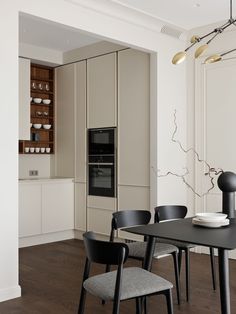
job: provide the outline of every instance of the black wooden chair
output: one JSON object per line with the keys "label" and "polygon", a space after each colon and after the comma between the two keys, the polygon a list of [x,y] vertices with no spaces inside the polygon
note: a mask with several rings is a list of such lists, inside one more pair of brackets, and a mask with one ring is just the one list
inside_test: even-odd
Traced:
{"label": "black wooden chair", "polygon": [[[190,249],[197,246],[190,243],[186,243],[178,241],[170,240],[157,239],[157,242],[161,242],[164,241],[165,243],[172,244],[178,247],[179,251],[178,261],[179,267],[179,271],[180,273],[182,257],[182,252],[186,253],[185,254],[186,279],[186,298],[189,302],[190,294]],[[166,220],[179,219],[184,219],[187,213],[187,207],[179,205],[167,205],[165,206],[159,206],[154,209],[155,211],[154,221],[157,223],[162,222]],[[216,288],[216,280],[215,265],[214,252],[214,248],[210,248],[210,255],[212,275],[213,287],[214,291]]]}
{"label": "black wooden chair", "polygon": [[[123,268],[123,264],[126,262],[129,252],[128,246],[124,243],[115,243],[100,241],[96,240],[93,232],[88,232],[83,235],[85,248],[87,257],[86,260],[84,272],[78,314],[84,314],[86,291],[93,295],[98,297],[106,301],[113,301],[113,314],[119,314],[120,302],[121,301],[132,299],[136,299],[136,313],[141,314],[141,297],[164,294],[166,298],[168,314],[173,314],[172,294],[171,290],[173,286],[170,282],[150,272],[138,267],[133,267]],[[90,277],[89,276],[91,262],[102,264],[117,265],[117,271],[114,271]],[[94,308],[94,313],[96,312]]]}
{"label": "black wooden chair", "polygon": [[[110,241],[113,242],[114,240],[115,232],[120,229],[137,225],[144,225],[149,223],[151,219],[151,213],[146,210],[124,210],[113,213],[111,225]],[[158,258],[162,256],[171,254],[173,258],[175,274],[177,298],[178,304],[180,304],[180,289],[179,280],[178,253],[178,249],[175,245],[160,242],[155,247],[153,258]],[[143,242],[135,242],[127,243],[129,250],[129,257],[143,262],[145,257],[147,241]],[[106,270],[110,272],[110,266],[108,265]]]}

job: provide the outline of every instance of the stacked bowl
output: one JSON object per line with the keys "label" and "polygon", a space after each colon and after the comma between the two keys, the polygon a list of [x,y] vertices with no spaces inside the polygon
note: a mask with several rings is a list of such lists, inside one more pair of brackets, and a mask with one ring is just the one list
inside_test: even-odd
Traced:
{"label": "stacked bowl", "polygon": [[207,212],[203,213],[197,213],[195,217],[192,219],[192,223],[199,226],[211,228],[217,228],[221,227],[226,226],[229,224],[229,219],[227,219],[227,215],[222,213],[216,213]]}

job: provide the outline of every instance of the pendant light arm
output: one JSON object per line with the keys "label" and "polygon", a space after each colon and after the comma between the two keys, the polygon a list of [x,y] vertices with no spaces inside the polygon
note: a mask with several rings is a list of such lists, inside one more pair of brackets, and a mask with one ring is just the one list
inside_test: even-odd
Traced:
{"label": "pendant light arm", "polygon": [[236,48],[235,48],[231,50],[221,54],[221,58],[222,57],[226,55],[235,51],[236,51]]}

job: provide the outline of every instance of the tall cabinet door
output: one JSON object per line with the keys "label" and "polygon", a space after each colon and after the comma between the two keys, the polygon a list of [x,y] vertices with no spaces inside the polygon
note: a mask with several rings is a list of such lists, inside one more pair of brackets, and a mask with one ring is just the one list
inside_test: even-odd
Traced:
{"label": "tall cabinet door", "polygon": [[[150,150],[149,146],[150,138],[149,132],[150,126],[149,120],[150,116],[149,85],[149,54],[131,49],[118,52],[118,158],[119,162],[118,169],[118,210],[127,209],[150,209],[150,182],[149,178],[150,164],[149,158]],[[126,238],[131,237],[127,233]],[[121,232],[118,236],[122,236]]]}
{"label": "tall cabinet door", "polygon": [[73,63],[68,65],[62,66],[56,69],[56,104],[57,102],[56,111],[56,176],[74,177],[75,163],[75,123],[74,119],[75,115],[75,67]]}
{"label": "tall cabinet door", "polygon": [[30,140],[30,60],[22,58],[19,58],[19,140]]}
{"label": "tall cabinet door", "polygon": [[87,99],[88,111],[87,124],[88,128],[111,127],[116,125],[117,96],[116,93],[116,74],[117,70],[116,59],[116,53],[111,53],[105,55],[89,59],[87,65]]}
{"label": "tall cabinet door", "polygon": [[86,61],[83,61],[76,63],[75,67],[76,75],[76,86],[75,90],[76,96],[76,104],[75,108],[76,126],[75,142],[76,152],[75,175],[75,229],[85,231],[86,229],[87,218],[86,211],[87,183],[86,185],[87,178],[86,171],[87,167],[86,162],[87,158],[86,149],[87,138],[86,119]]}

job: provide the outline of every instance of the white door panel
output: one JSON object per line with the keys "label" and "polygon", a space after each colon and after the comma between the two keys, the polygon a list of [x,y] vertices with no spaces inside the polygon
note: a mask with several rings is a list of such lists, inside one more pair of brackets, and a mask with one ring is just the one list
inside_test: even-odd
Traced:
{"label": "white door panel", "polygon": [[[234,139],[236,132],[236,125],[235,121],[236,113],[236,75],[236,58],[219,63],[206,65],[200,61],[196,63],[196,99],[195,103],[196,123],[196,149],[199,153],[201,158],[207,161],[210,167],[223,169],[225,171],[231,171],[236,172],[236,143]],[[215,186],[209,193],[201,198],[196,198],[196,212],[205,211],[216,212],[222,210],[222,194],[217,185],[217,180],[218,176],[215,176],[214,182]],[[208,190],[209,186],[211,186],[209,178],[203,174],[208,170],[205,163],[200,163],[196,160],[196,189],[203,194]],[[232,258],[236,258],[236,254],[234,251],[229,254]]]}

